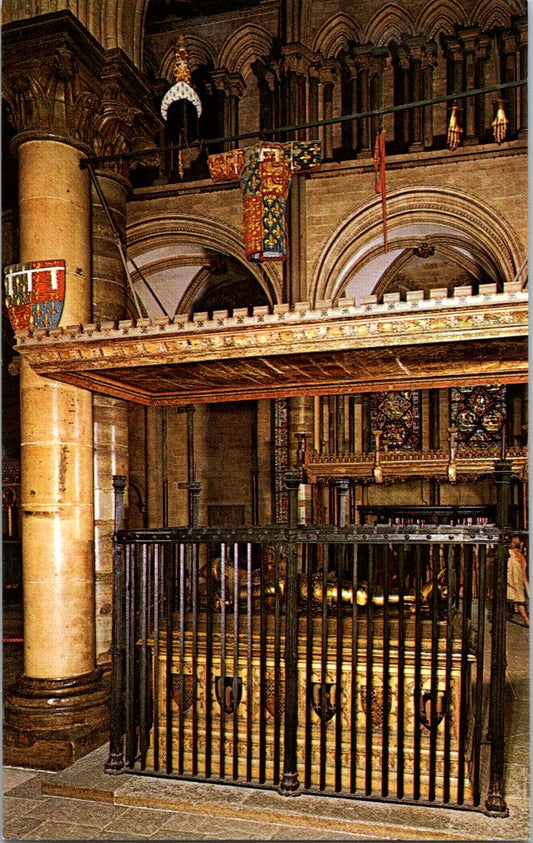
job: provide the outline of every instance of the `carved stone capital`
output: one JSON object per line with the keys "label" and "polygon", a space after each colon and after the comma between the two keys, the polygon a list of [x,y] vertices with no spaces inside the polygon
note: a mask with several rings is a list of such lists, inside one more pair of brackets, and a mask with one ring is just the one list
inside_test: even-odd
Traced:
{"label": "carved stone capital", "polygon": [[265,61],[257,59],[251,66],[254,73],[260,84],[264,85],[269,91],[274,92],[276,85],[280,77],[280,71],[279,64],[269,60]]}
{"label": "carved stone capital", "polygon": [[517,46],[517,39],[516,34],[513,30],[509,29],[502,32],[502,43],[504,50],[505,54],[509,55],[516,52]]}
{"label": "carved stone capital", "polygon": [[[78,145],[86,146],[97,155],[121,153],[140,146],[154,147],[156,135],[162,124],[149,88],[124,53],[117,49],[106,52],[79,22],[67,11],[43,16],[37,23],[33,20],[6,25],[3,30],[4,97],[8,107],[8,118],[18,133],[38,132],[39,136],[60,137]],[[128,163],[111,165],[127,173]]]}
{"label": "carved stone capital", "polygon": [[481,31],[479,27],[469,27],[460,30],[458,33],[466,52],[475,52],[477,48]]}
{"label": "carved stone capital", "polygon": [[230,77],[231,75],[225,67],[211,71],[211,78],[217,92],[229,97],[231,86]]}
{"label": "carved stone capital", "polygon": [[307,75],[310,66],[316,62],[316,55],[309,48],[302,44],[295,42],[282,47],[283,60],[285,72],[289,72],[301,75]]}

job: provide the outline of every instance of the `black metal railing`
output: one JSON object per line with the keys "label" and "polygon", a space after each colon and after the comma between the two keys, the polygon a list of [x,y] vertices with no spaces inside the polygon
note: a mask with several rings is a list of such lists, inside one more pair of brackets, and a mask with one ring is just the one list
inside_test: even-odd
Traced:
{"label": "black metal railing", "polygon": [[274,788],[285,794],[303,792],[478,809],[505,816],[503,769],[503,690],[505,679],[505,537],[495,526],[391,525],[336,527],[299,527],[295,525],[297,483],[289,483],[291,525],[286,527],[192,528],[116,531],[114,539],[115,573],[112,724],[108,772],[130,772]]}

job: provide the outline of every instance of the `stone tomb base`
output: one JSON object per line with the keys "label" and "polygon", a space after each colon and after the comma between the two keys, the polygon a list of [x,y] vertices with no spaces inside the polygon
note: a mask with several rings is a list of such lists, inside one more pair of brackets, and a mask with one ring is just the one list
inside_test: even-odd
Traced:
{"label": "stone tomb base", "polygon": [[[463,724],[461,753],[459,714],[461,679],[461,658],[458,640],[448,655],[449,671],[446,680],[446,632],[442,624],[436,657],[437,695],[437,727],[433,741],[431,734],[431,657],[428,622],[423,624],[424,636],[418,663],[415,658],[413,621],[409,620],[404,650],[402,707],[398,694],[402,684],[398,654],[397,626],[392,621],[389,640],[389,700],[384,700],[383,665],[384,652],[377,619],[372,648],[372,680],[367,669],[367,638],[362,623],[358,632],[356,658],[352,657],[352,619],[343,619],[342,654],[337,664],[335,622],[329,621],[326,656],[321,655],[321,632],[314,633],[312,650],[307,640],[305,620],[300,625],[298,661],[298,689],[297,763],[299,783],[308,787],[428,800],[432,758],[435,772],[435,799],[457,801],[460,758],[464,756],[463,799],[467,802],[472,796],[468,773],[470,723]],[[171,724],[172,746],[172,772],[268,784],[278,784],[283,773],[284,723],[284,637],[282,632],[277,647],[269,628],[261,654],[261,638],[255,630],[248,645],[243,630],[235,647],[231,618],[227,618],[225,648],[217,631],[210,635],[208,653],[205,630],[198,631],[196,653],[193,660],[192,633],[187,630],[181,657],[179,634],[173,633]],[[161,632],[158,647],[150,644],[154,668],[154,701],[160,716],[151,731],[147,765],[164,772],[166,767],[166,632]],[[470,708],[472,655],[465,660],[466,713]],[[415,684],[418,670],[422,694],[415,711]],[[183,675],[183,710],[181,714],[180,671]],[[449,776],[449,793],[444,792]],[[192,680],[196,672],[196,692]]]}

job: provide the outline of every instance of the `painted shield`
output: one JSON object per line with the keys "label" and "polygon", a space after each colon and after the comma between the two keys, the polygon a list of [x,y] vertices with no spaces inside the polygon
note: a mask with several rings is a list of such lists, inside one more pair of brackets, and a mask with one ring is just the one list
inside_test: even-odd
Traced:
{"label": "painted shield", "polygon": [[65,260],[51,260],[49,261],[37,261],[6,266],[4,270],[4,284],[6,295],[6,303],[11,324],[15,332],[32,328],[41,328],[50,329],[58,326],[63,311],[65,295]]}

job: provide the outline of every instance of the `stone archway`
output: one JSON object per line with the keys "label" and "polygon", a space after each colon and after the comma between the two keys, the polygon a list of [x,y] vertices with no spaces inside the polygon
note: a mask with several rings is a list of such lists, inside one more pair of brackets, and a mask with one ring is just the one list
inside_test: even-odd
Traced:
{"label": "stone archway", "polygon": [[247,278],[249,289],[257,288],[259,295],[256,305],[267,303],[273,305],[282,301],[282,290],[279,269],[264,264],[260,265],[244,260],[242,234],[235,229],[206,217],[179,215],[160,215],[147,217],[128,226],[128,250],[142,274],[135,272],[131,275],[133,284],[146,307],[149,316],[164,315],[163,311],[155,309],[154,301],[143,280],[142,275],[154,289],[163,304],[167,301],[172,303],[172,313],[167,308],[167,314],[190,312],[197,299],[202,297],[209,284],[209,277],[224,287],[221,264],[225,262],[233,267],[233,272],[244,283]]}
{"label": "stone archway", "polygon": [[471,266],[478,265],[485,280],[500,284],[513,280],[521,268],[526,256],[518,235],[493,208],[475,196],[449,188],[429,188],[399,190],[387,197],[388,229],[388,249],[384,253],[382,236],[381,201],[374,201],[346,218],[332,234],[323,248],[317,263],[311,286],[311,299],[313,303],[326,299],[336,300],[342,296],[362,296],[371,294],[379,284],[380,280],[407,249],[412,249],[427,240],[445,244],[449,256],[455,251],[458,263],[470,262]]}

